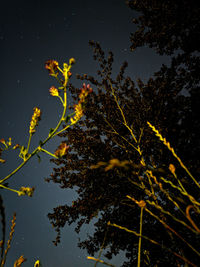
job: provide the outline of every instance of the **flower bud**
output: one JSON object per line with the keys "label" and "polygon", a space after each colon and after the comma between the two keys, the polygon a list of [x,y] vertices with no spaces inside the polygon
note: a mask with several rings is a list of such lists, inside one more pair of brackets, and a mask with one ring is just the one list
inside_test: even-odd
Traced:
{"label": "flower bud", "polygon": [[62,157],[67,154],[69,147],[66,143],[61,143],[58,148],[55,152],[54,155],[59,158]]}
{"label": "flower bud", "polygon": [[75,59],[74,58],[70,58],[69,63],[71,65],[75,64]]}
{"label": "flower bud", "polygon": [[50,95],[55,96],[59,96],[59,93],[57,88],[53,86],[49,89]]}

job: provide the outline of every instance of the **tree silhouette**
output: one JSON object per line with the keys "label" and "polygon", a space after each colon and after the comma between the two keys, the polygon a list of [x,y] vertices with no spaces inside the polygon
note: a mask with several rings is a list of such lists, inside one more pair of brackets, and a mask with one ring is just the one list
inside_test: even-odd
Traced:
{"label": "tree silhouette", "polygon": [[[79,247],[87,249],[88,253],[92,255],[101,248],[107,248],[106,256],[109,260],[121,250],[126,251],[127,261],[122,266],[135,266],[137,261],[138,243],[138,237],[116,227],[109,226],[108,222],[139,232],[140,211],[142,200],[149,205],[144,214],[143,223],[141,261],[142,265],[156,266],[177,266],[185,262],[194,266],[198,265],[200,254],[194,249],[199,247],[199,227],[192,222],[198,222],[199,209],[197,204],[200,199],[199,188],[187,175],[172,154],[170,148],[174,147],[194,176],[199,179],[200,148],[199,144],[200,122],[198,113],[200,101],[199,80],[199,26],[199,5],[195,6],[193,1],[189,4],[185,1],[168,1],[165,5],[159,1],[128,1],[129,6],[142,14],[133,22],[138,24],[138,29],[131,37],[132,44],[131,49],[146,45],[156,49],[159,54],[167,54],[172,56],[171,64],[168,68],[165,64],[145,83],[138,79],[136,84],[124,73],[129,63],[125,62],[114,80],[112,73],[112,66],[114,59],[112,52],[106,56],[98,43],[90,40],[90,44],[93,48],[94,58],[99,62],[98,79],[87,75],[77,75],[78,79],[89,81],[94,89],[85,105],[85,119],[59,136],[66,138],[67,143],[70,147],[69,152],[64,158],[52,161],[58,166],[47,180],[60,184],[61,188],[75,188],[79,197],[70,205],[65,205],[54,208],[53,213],[49,213],[48,217],[58,233],[55,244],[60,243],[60,230],[66,223],[70,224],[76,222],[75,232],[79,232],[82,225],[90,223],[92,219],[98,215],[94,234],[84,241],[79,243]],[[167,149],[153,133],[147,122],[151,123],[170,143]],[[74,97],[74,101],[78,99],[79,90],[70,84],[69,89]],[[131,196],[135,201],[128,200],[126,196]],[[179,185],[183,186],[184,190],[177,190]],[[191,210],[192,218],[188,215]]]}

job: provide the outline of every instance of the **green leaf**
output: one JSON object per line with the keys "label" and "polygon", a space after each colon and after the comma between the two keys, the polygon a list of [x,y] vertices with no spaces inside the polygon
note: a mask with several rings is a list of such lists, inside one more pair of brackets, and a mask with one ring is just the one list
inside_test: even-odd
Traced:
{"label": "green leaf", "polygon": [[40,139],[39,144],[40,147],[41,145],[42,147],[43,143]]}
{"label": "green leaf", "polygon": [[72,113],[66,116],[63,120],[65,123],[68,123],[70,119],[75,113],[75,112]]}
{"label": "green leaf", "polygon": [[51,134],[55,129],[54,128],[50,128],[49,133],[49,137]]}
{"label": "green leaf", "polygon": [[36,154],[38,158],[38,162],[40,163],[41,161],[41,157],[37,154]]}
{"label": "green leaf", "polygon": [[65,124],[66,122],[67,124],[70,119],[70,116],[69,115],[65,117],[64,120]]}

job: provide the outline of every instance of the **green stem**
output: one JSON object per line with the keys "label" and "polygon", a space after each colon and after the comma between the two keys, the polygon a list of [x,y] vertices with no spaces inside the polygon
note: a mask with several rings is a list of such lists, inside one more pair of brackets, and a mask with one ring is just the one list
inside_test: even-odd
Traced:
{"label": "green stem", "polygon": [[19,193],[19,191],[11,188],[9,188],[5,186],[0,184],[0,188],[1,187],[8,190],[18,193]]}
{"label": "green stem", "polygon": [[24,161],[25,162],[23,162],[12,172],[4,178],[5,179],[0,180],[0,184],[4,183],[3,182],[7,180],[17,172],[27,163],[30,158],[38,152],[38,148],[37,148],[30,154],[29,155]]}
{"label": "green stem", "polygon": [[66,111],[67,107],[67,90],[65,86],[64,91],[64,102],[63,106],[64,106],[63,112],[61,118],[56,127],[49,135],[40,145],[41,146],[42,146],[50,139],[56,135],[58,134],[55,134],[58,129],[60,126],[65,116]]}
{"label": "green stem", "polygon": [[57,131],[61,124],[65,115],[67,107],[67,90],[65,86],[64,91],[64,107],[62,116],[56,127],[52,133],[41,143],[39,147],[38,147],[30,154],[28,156],[24,161],[24,162],[19,165],[16,169],[4,178],[1,181],[0,179],[0,184],[7,180],[22,168],[29,160],[29,159],[41,150],[41,148],[47,141],[53,137],[56,131]]}
{"label": "green stem", "polygon": [[47,154],[48,154],[57,159],[57,157],[55,155],[48,151],[42,148],[41,147],[40,151],[45,152]]}
{"label": "green stem", "polygon": [[60,95],[58,96],[61,101],[64,107],[64,103],[63,100]]}
{"label": "green stem", "polygon": [[53,135],[52,137],[54,137],[59,134],[61,133],[70,127],[72,124],[71,124],[69,125],[68,125],[64,128],[58,132]]}
{"label": "green stem", "polygon": [[30,134],[29,137],[27,148],[27,154],[29,150],[29,149],[32,136],[32,134]]}

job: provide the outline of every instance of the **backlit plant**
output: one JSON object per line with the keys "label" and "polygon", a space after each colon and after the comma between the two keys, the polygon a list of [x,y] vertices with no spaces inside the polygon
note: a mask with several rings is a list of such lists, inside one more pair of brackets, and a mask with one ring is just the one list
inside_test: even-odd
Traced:
{"label": "backlit plant", "polygon": [[[79,242],[78,246],[87,250],[91,260],[104,263],[101,254],[104,249],[106,258],[110,259],[121,251],[125,251],[128,261],[122,266],[145,266],[157,266],[187,264],[197,265],[199,258],[198,248],[199,244],[199,203],[198,156],[196,162],[194,155],[198,155],[198,147],[194,147],[194,154],[190,144],[194,135],[198,138],[198,132],[190,125],[191,134],[187,138],[185,134],[185,123],[188,119],[183,117],[182,110],[188,115],[192,112],[190,108],[190,98],[180,94],[179,87],[173,88],[172,84],[176,77],[169,75],[164,67],[156,77],[151,78],[145,85],[139,78],[136,85],[130,77],[125,76],[125,68],[129,65],[125,61],[115,79],[111,75],[113,59],[112,51],[106,57],[99,44],[92,41],[90,43],[94,51],[94,58],[99,61],[100,69],[96,73],[101,77],[97,79],[85,74],[77,77],[82,80],[87,80],[97,88],[94,93],[89,96],[86,106],[85,119],[61,134],[70,145],[73,153],[68,153],[65,159],[53,160],[59,167],[54,169],[54,173],[45,181],[59,183],[62,188],[75,188],[79,197],[71,203],[56,207],[48,216],[54,228],[58,234],[54,242],[56,246],[60,242],[61,228],[68,224],[76,223],[75,231],[79,233],[82,225],[92,223],[92,218],[96,220],[94,233],[85,240]],[[70,87],[71,92],[76,95],[76,88]],[[100,250],[98,257],[92,257]],[[159,139],[153,137],[152,130]],[[182,119],[183,125],[179,124]]]}
{"label": "backlit plant", "polygon": [[[59,87],[52,86],[49,90],[50,95],[54,96],[59,98],[63,106],[63,112],[61,117],[55,128],[51,128],[49,134],[45,140],[41,141],[37,147],[31,152],[29,150],[32,137],[35,133],[39,122],[41,119],[41,110],[37,107],[35,107],[30,123],[29,132],[29,138],[28,143],[26,147],[22,145],[17,144],[12,147],[12,141],[11,137],[7,142],[4,138],[0,139],[0,143],[4,146],[0,150],[0,156],[3,151],[10,149],[20,149],[19,156],[23,161],[19,166],[4,178],[0,180],[0,187],[18,193],[19,196],[24,195],[33,196],[34,188],[25,187],[21,187],[19,191],[6,186],[5,182],[13,176],[17,172],[35,155],[36,155],[40,158],[38,154],[41,152],[44,152],[55,158],[59,158],[65,156],[68,151],[69,147],[66,143],[62,143],[55,152],[54,154],[50,152],[42,147],[50,140],[67,129],[72,125],[78,122],[83,115],[84,103],[88,94],[92,92],[92,89],[88,83],[87,87],[84,83],[79,96],[80,99],[78,103],[74,105],[75,111],[68,115],[66,115],[67,107],[67,87],[69,79],[72,74],[70,70],[75,61],[74,57],[69,60],[69,64],[63,63],[63,69],[60,68],[58,62],[54,60],[48,60],[45,65],[45,67],[49,72],[49,74],[57,79],[59,83]],[[63,123],[64,125],[63,130],[58,130]],[[5,163],[4,159],[0,158],[0,163]],[[59,74],[61,74],[63,78],[59,78]],[[62,93],[63,97],[59,95]]]}
{"label": "backlit plant", "polygon": [[[30,197],[32,196],[35,189],[34,187],[27,187],[23,186],[18,190],[9,187],[6,182],[28,162],[32,157],[36,155],[40,159],[39,153],[43,152],[57,159],[64,157],[68,152],[70,146],[63,142],[60,144],[54,153],[52,153],[43,148],[48,141],[64,131],[79,121],[83,115],[84,111],[84,105],[88,94],[92,92],[92,89],[88,83],[87,87],[84,83],[82,87],[80,92],[78,104],[74,104],[74,112],[68,115],[66,114],[67,110],[67,90],[69,78],[72,76],[71,69],[72,65],[75,63],[75,59],[71,58],[68,64],[64,62],[62,70],[59,66],[58,62],[54,60],[48,60],[45,65],[45,67],[48,71],[50,75],[56,78],[59,84],[59,87],[52,86],[49,90],[50,95],[59,98],[62,104],[63,108],[62,115],[55,128],[51,128],[47,137],[42,141],[40,141],[38,146],[30,153],[30,146],[32,138],[41,119],[41,112],[40,108],[36,107],[32,110],[34,110],[30,123],[29,130],[29,137],[27,146],[22,145],[18,144],[14,145],[12,144],[12,140],[11,136],[7,142],[4,138],[0,139],[0,142],[2,146],[0,149],[0,157],[2,152],[6,150],[12,150],[19,149],[19,156],[23,162],[15,169],[9,174],[5,177],[0,179],[0,188],[9,190],[18,194],[18,196],[26,195]],[[4,252],[5,238],[5,215],[4,210],[3,201],[1,198],[0,208],[2,219],[2,230],[3,238],[0,242],[1,253],[1,257],[0,266],[3,267],[5,263],[7,254],[10,247],[10,244],[13,236],[15,224],[16,214],[14,214],[10,235],[5,251]],[[26,259],[22,256],[14,262],[14,267],[20,266]],[[35,263],[34,267],[38,267],[42,265],[38,259]],[[5,163],[4,159],[0,158],[0,163]],[[63,125],[62,129],[59,128]]]}

